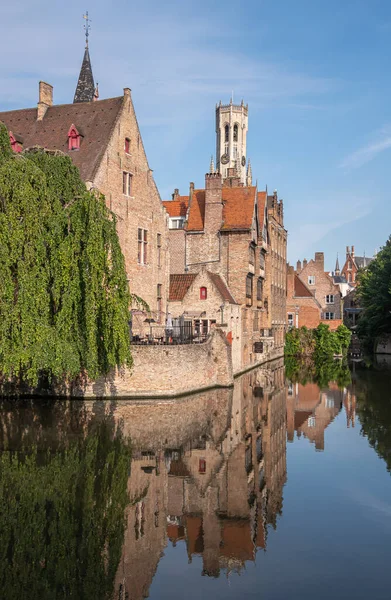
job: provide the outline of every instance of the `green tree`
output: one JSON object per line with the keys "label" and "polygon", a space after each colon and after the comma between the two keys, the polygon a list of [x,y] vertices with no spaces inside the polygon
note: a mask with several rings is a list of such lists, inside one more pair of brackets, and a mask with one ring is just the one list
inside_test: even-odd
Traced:
{"label": "green tree", "polygon": [[[0,583],[3,597],[12,600],[26,597],[47,600],[54,598],[61,600],[108,600],[112,598],[114,581],[121,555],[125,528],[125,510],[129,500],[127,490],[131,457],[130,445],[123,437],[121,430],[109,416],[99,423],[85,421],[80,424],[85,433],[77,439],[68,435],[65,444],[56,444],[55,448],[45,446],[38,437],[36,446],[14,448],[0,454]],[[50,441],[64,425],[62,418],[56,425]]]}
{"label": "green tree", "polygon": [[0,124],[0,372],[2,381],[25,381],[35,386],[41,378],[71,381],[83,374],[93,378],[106,373],[113,367],[131,363],[128,321],[131,298],[129,293],[124,262],[116,230],[115,216],[107,208],[103,196],[87,190],[71,160],[59,152],[49,153],[42,150],[15,155],[10,150],[7,129]]}
{"label": "green tree", "polygon": [[360,337],[364,339],[368,347],[372,349],[376,338],[383,336],[385,334],[391,334],[391,235],[385,245],[366,269],[359,272],[357,277],[358,281],[357,292],[363,311],[360,316],[357,329]]}

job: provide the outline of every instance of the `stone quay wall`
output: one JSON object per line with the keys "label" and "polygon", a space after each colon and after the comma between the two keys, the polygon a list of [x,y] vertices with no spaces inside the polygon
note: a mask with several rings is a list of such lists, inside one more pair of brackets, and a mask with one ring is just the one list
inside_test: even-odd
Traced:
{"label": "stone quay wall", "polygon": [[84,385],[72,389],[69,395],[76,397],[140,397],[149,398],[178,396],[213,387],[228,387],[233,385],[233,377],[231,347],[222,331],[216,329],[205,343],[180,345],[138,345],[132,346],[133,368],[113,371],[107,376],[88,382]]}

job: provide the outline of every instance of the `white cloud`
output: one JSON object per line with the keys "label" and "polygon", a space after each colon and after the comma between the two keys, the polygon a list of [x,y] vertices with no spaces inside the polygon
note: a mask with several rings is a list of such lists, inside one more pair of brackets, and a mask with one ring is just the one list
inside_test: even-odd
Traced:
{"label": "white cloud", "polygon": [[340,168],[351,169],[359,168],[360,167],[374,159],[378,155],[391,147],[391,132],[390,127],[385,127],[379,132],[377,140],[368,144],[365,146],[350,154],[342,160],[339,166]]}

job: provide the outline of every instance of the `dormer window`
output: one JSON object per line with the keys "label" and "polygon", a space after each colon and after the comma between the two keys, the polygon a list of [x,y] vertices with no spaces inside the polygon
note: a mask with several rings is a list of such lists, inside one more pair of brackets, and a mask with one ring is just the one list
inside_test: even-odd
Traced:
{"label": "dormer window", "polygon": [[22,144],[22,138],[19,138],[21,137],[14,135],[10,130],[9,134],[10,142],[13,152],[18,153],[22,152],[23,149]]}
{"label": "dormer window", "polygon": [[129,138],[125,138],[125,141],[124,146],[125,152],[126,154],[130,154],[130,140]]}
{"label": "dormer window", "polygon": [[79,150],[80,148],[80,144],[82,135],[78,129],[72,124],[68,132],[68,150],[72,151],[75,150]]}

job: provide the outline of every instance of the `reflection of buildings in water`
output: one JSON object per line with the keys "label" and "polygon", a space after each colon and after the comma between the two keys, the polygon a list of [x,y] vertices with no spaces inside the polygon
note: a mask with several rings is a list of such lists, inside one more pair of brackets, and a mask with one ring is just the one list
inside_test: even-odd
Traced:
{"label": "reflection of buildings in water", "polygon": [[327,390],[322,390],[316,383],[308,383],[304,385],[297,383],[290,383],[287,388],[287,433],[288,441],[292,442],[294,439],[294,432],[296,431],[298,438],[302,435],[315,445],[316,450],[324,450],[324,431],[337,415],[340,411],[344,400],[345,392],[339,389],[336,384],[330,383]]}
{"label": "reflection of buildings in water", "polygon": [[[122,557],[117,573],[116,594],[131,600],[147,596],[157,566],[168,539],[171,544],[185,543],[189,560],[194,556],[202,554],[204,575],[218,576],[221,570],[240,571],[246,561],[253,561],[258,548],[266,549],[266,524],[276,524],[276,519],[282,508],[282,489],[286,479],[286,411],[283,361],[277,361],[266,370],[249,373],[237,379],[234,390],[211,391],[189,399],[180,406],[176,403],[169,432],[163,431],[145,446],[149,425],[148,406],[139,406],[145,417],[145,427],[140,429],[141,418],[133,419],[134,435],[129,431],[135,445],[139,447],[136,429],[142,432],[143,449],[134,453],[128,490],[136,503],[128,508],[128,523]],[[180,439],[181,419],[186,421],[187,409],[193,422],[193,435]],[[197,424],[192,406],[194,400],[201,411]],[[183,430],[189,434],[190,426],[184,425]],[[161,423],[169,422],[162,416]]]}
{"label": "reflection of buildings in water", "polygon": [[355,428],[356,408],[356,399],[357,401],[356,395],[351,389],[347,389],[344,398],[344,402],[343,400],[346,415],[347,423],[347,427]]}

